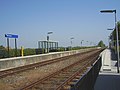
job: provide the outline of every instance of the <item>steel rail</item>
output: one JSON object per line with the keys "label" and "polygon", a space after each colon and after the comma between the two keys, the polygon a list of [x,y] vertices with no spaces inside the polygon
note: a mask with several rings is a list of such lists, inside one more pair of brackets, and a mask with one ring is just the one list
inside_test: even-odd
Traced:
{"label": "steel rail", "polygon": [[[86,54],[92,51],[86,51],[88,52],[84,52],[76,54],[63,57],[58,58],[45,61],[33,64],[23,66],[19,67],[6,70],[2,71],[0,71],[0,78],[3,78],[9,75],[16,74],[14,73],[19,73],[24,71],[32,69],[43,66],[54,63],[66,60],[68,60],[68,59],[77,55],[81,55]],[[95,51],[94,49],[93,51]]]}
{"label": "steel rail", "polygon": [[[92,61],[87,61],[89,62],[85,63],[85,65],[84,65],[76,72],[66,80],[60,85],[55,89],[58,90],[64,90],[65,85],[69,84],[69,82],[71,82],[74,78],[75,80],[76,76],[80,76],[81,74],[80,73],[84,70],[82,69],[89,67],[87,66],[91,66],[89,65],[93,63],[93,60],[90,60]],[[92,59],[96,60],[98,56],[97,56],[93,58]]]}
{"label": "steel rail", "polygon": [[[79,64],[77,63],[81,63],[85,61],[85,60],[90,58],[91,56],[90,55],[81,60],[75,63],[64,68],[53,73],[49,75],[48,75],[42,79],[38,79],[38,80],[30,84],[19,89],[20,90],[27,90],[33,87],[38,84],[44,82],[42,81],[47,81],[48,80],[52,77],[62,72],[64,72],[68,69],[72,68],[74,66]],[[100,51],[99,50],[99,52],[100,52]],[[95,54],[95,53],[94,52],[94,54]],[[93,56],[94,56],[94,55],[93,54]]]}

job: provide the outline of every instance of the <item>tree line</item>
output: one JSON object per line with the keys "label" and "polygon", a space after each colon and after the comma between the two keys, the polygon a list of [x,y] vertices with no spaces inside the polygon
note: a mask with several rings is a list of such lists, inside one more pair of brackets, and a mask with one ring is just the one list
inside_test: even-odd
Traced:
{"label": "tree line", "polygon": [[[81,46],[83,47],[79,46],[72,47],[68,46],[70,47],[60,47],[57,49],[53,49],[48,52],[55,52],[66,51],[75,50],[89,48],[101,47],[105,47],[105,45],[102,40],[97,44],[99,45],[95,46],[86,46],[88,47]],[[38,49],[32,48],[25,48],[24,51],[24,56],[33,55],[46,53],[46,50],[44,49],[40,49],[36,48]],[[7,58],[8,56],[8,48],[1,45],[0,48],[0,59],[3,58]],[[10,48],[9,51],[9,57],[15,57],[15,49]],[[22,56],[21,53],[22,55],[21,51],[22,53],[21,49],[17,49],[17,57]]]}

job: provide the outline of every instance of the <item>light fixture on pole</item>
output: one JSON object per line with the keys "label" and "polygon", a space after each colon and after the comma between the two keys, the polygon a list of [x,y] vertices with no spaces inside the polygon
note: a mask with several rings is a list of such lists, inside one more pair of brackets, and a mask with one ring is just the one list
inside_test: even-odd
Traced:
{"label": "light fixture on pole", "polygon": [[72,49],[72,44],[73,44],[72,40],[75,38],[74,37],[70,38],[71,40],[71,51]]}
{"label": "light fixture on pole", "polygon": [[102,10],[99,12],[104,13],[115,13],[115,25],[116,33],[117,45],[117,71],[119,74],[119,47],[118,34],[118,30],[117,21],[116,14],[116,10]]}
{"label": "light fixture on pole", "polygon": [[82,46],[84,40],[82,40],[81,43],[81,48]]}
{"label": "light fixture on pole", "polygon": [[47,35],[47,41],[49,41],[49,34],[52,34],[54,32],[48,32]]}
{"label": "light fixture on pole", "polygon": [[88,43],[88,41],[86,41],[86,45],[87,44],[86,46],[89,46]]}
{"label": "light fixture on pole", "polygon": [[47,35],[47,54],[49,51],[49,34],[52,34],[54,32],[48,32]]}
{"label": "light fixture on pole", "polygon": [[109,30],[114,30],[114,27],[113,29],[111,28],[106,29]]}

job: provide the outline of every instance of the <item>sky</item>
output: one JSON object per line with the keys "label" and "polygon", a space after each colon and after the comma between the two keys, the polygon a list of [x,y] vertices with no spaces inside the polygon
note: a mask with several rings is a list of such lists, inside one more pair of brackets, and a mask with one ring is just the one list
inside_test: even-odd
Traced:
{"label": "sky", "polygon": [[[107,46],[108,44],[108,37],[112,31],[108,31],[107,28],[114,28],[115,26],[114,17],[114,13],[106,14],[100,13],[100,10],[112,9],[116,9],[117,11],[117,19],[119,22],[120,18],[120,0],[0,0],[0,45],[7,46],[7,42],[5,36],[5,34],[14,34],[18,35],[17,44],[17,45],[19,49],[22,45],[24,48],[38,48],[38,41],[45,40],[46,40],[47,34],[50,31],[54,32],[48,36],[50,36],[50,40],[59,42],[59,46],[70,46],[71,44],[71,40],[70,38],[74,37],[72,45],[75,46],[79,46],[81,45],[81,41],[84,40],[83,42],[83,46],[90,45],[90,43],[94,44],[98,44],[98,43],[101,39]],[[10,39],[10,47],[14,47],[14,39]]]}

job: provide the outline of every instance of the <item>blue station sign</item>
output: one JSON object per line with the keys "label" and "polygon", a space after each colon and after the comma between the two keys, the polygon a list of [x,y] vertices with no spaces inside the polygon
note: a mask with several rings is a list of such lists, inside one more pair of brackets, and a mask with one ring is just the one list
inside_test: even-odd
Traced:
{"label": "blue station sign", "polygon": [[5,34],[5,37],[10,38],[18,38],[18,35],[9,34]]}

